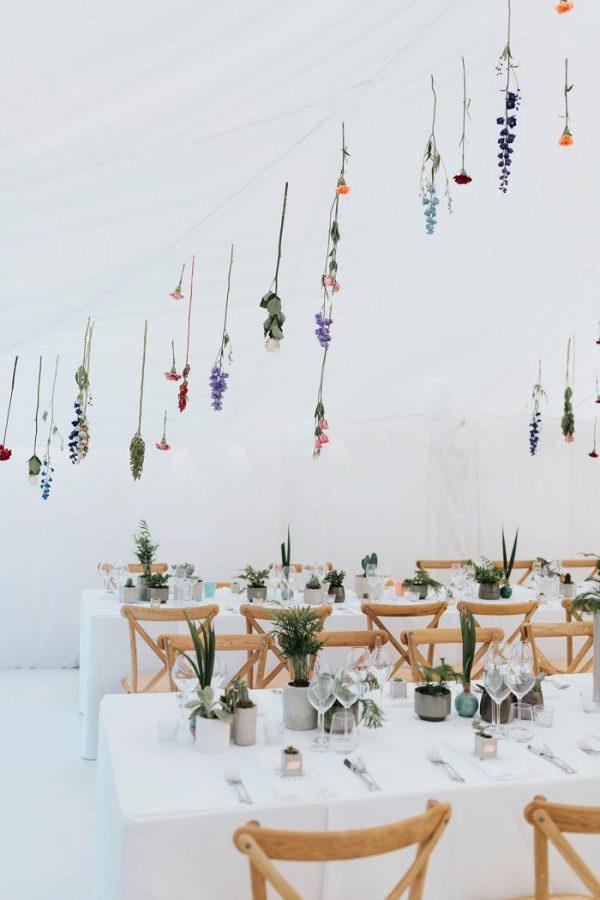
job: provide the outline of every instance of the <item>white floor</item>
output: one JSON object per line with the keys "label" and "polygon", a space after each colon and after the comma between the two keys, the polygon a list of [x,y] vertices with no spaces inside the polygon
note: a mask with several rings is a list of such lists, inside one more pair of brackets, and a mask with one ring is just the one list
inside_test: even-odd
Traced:
{"label": "white floor", "polygon": [[78,670],[0,670],[0,805],[2,820],[0,847],[0,896],[12,900],[87,900],[90,895],[91,843],[95,772],[95,763],[82,760],[79,755],[80,719],[77,709]]}

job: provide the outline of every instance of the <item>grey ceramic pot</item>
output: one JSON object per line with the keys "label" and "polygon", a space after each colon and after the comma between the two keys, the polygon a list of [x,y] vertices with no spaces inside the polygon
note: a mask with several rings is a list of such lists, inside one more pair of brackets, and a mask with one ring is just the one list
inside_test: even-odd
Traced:
{"label": "grey ceramic pot", "polygon": [[479,586],[479,598],[483,600],[498,600],[500,597],[500,585],[497,583],[481,583]]}
{"label": "grey ceramic pot", "polygon": [[246,708],[236,707],[234,712],[232,732],[234,744],[241,746],[251,746],[256,743],[257,727],[257,706],[256,705]]}
{"label": "grey ceramic pot", "polygon": [[[487,691],[483,688],[480,706],[479,714],[482,719],[487,722],[492,722],[492,714],[493,702]],[[511,705],[517,702],[517,698],[514,694],[510,693],[501,704],[500,709],[500,724],[507,724],[509,718]],[[520,702],[532,706],[539,705],[544,706],[544,701],[543,694],[541,689],[530,691]]]}
{"label": "grey ceramic pot", "polygon": [[437,695],[426,694],[424,686],[420,686],[415,689],[414,696],[414,709],[416,714],[423,720],[432,722],[443,721],[451,714],[451,701],[452,699],[450,690],[446,688],[443,694]]}
{"label": "grey ceramic pot", "polygon": [[428,593],[428,589],[429,589],[427,585],[423,586],[421,586],[419,592],[419,599],[424,601],[427,597]]}
{"label": "grey ceramic pot", "polygon": [[252,602],[255,600],[261,600],[265,603],[267,596],[267,587],[254,587],[248,586],[246,590],[248,602]]}
{"label": "grey ceramic pot", "polygon": [[312,706],[308,698],[308,686],[295,686],[288,682],[283,689],[283,718],[284,726],[292,730],[303,731],[314,730],[317,726],[317,712]]}
{"label": "grey ceramic pot", "polygon": [[169,590],[168,586],[163,586],[159,587],[150,587],[149,592],[150,600],[159,600],[161,604],[165,604],[168,600]]}
{"label": "grey ceramic pot", "polygon": [[345,600],[345,589],[343,585],[338,587],[330,586],[328,591],[329,595],[334,598],[334,602],[339,603],[343,603]]}
{"label": "grey ceramic pot", "polygon": [[149,588],[147,584],[146,580],[144,576],[139,576],[137,580],[138,596],[138,600],[144,602],[149,602]]}

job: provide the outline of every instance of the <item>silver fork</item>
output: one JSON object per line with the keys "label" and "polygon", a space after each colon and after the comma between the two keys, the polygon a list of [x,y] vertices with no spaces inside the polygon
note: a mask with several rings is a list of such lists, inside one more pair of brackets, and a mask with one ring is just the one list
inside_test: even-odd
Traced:
{"label": "silver fork", "polygon": [[234,770],[228,770],[225,775],[227,783],[235,788],[239,802],[247,804],[252,804],[252,801],[244,784],[238,772]]}
{"label": "silver fork", "polygon": [[434,765],[444,767],[451,779],[457,782],[464,783],[465,779],[455,770],[453,766],[442,758],[437,748],[433,747],[428,749],[427,754],[428,760]]}
{"label": "silver fork", "polygon": [[548,680],[547,683],[559,690],[565,690],[573,686],[572,684],[567,682],[552,680]]}
{"label": "silver fork", "polygon": [[353,761],[357,771],[361,773],[368,782],[372,791],[381,790],[380,785],[375,780],[371,774],[367,769],[366,764],[361,757],[356,756]]}
{"label": "silver fork", "polygon": [[600,749],[596,748],[588,741],[584,739],[580,739],[577,743],[578,747],[585,753],[591,755],[600,755]]}

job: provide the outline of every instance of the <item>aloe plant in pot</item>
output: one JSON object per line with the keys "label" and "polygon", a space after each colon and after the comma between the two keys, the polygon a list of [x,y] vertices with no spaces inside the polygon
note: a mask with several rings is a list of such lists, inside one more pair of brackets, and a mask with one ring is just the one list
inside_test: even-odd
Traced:
{"label": "aloe plant in pot", "polygon": [[456,696],[454,706],[459,715],[463,717],[472,717],[478,709],[478,700],[470,690],[471,675],[476,645],[476,625],[471,610],[461,611],[460,620],[462,643],[462,672],[456,674],[456,679],[462,682],[463,691]]}
{"label": "aloe plant in pot", "polygon": [[169,588],[168,584],[169,574],[152,573],[146,577],[146,582],[149,588],[150,600],[152,604],[155,601],[161,604],[165,604],[168,600]]}
{"label": "aloe plant in pot", "polygon": [[198,679],[199,686],[196,692],[198,699],[187,701],[185,706],[191,710],[189,718],[194,727],[196,747],[203,753],[224,752],[228,748],[230,736],[231,711],[222,701],[217,699],[215,692],[211,685],[215,659],[215,635],[212,623],[201,625],[202,639],[186,614],[186,619],[193,643],[195,655],[195,660],[186,653],[183,654],[191,665]]}
{"label": "aloe plant in pot", "polygon": [[325,576],[323,580],[329,584],[328,594],[333,597],[335,602],[342,603],[345,601],[345,589],[343,584],[345,576],[345,571],[341,570],[331,569]]}
{"label": "aloe plant in pot", "polygon": [[323,587],[317,575],[313,573],[307,581],[304,590],[304,600],[307,605],[316,605],[321,603],[323,594]]}
{"label": "aloe plant in pot", "polygon": [[571,610],[574,610],[592,615],[593,623],[593,699],[596,704],[600,706],[600,583],[594,581],[594,586],[589,590],[585,591],[577,596],[571,605]]}
{"label": "aloe plant in pot", "polygon": [[294,607],[289,609],[272,612],[273,633],[276,637],[279,648],[288,665],[292,678],[283,688],[283,718],[285,726],[293,730],[313,730],[317,724],[317,713],[308,699],[309,678],[311,659],[317,655],[324,643],[317,637],[322,628],[321,621],[315,612],[308,607]]}
{"label": "aloe plant in pot", "polygon": [[267,589],[265,581],[268,576],[268,570],[257,570],[248,564],[241,573],[239,577],[245,580],[247,585],[246,591],[249,602],[253,602],[255,600],[266,601],[267,597]]}
{"label": "aloe plant in pot", "polygon": [[250,698],[246,682],[237,678],[232,681],[230,687],[226,690],[221,699],[223,706],[229,709],[233,716],[232,734],[234,743],[239,746],[250,746],[256,744],[257,722],[257,708]]}

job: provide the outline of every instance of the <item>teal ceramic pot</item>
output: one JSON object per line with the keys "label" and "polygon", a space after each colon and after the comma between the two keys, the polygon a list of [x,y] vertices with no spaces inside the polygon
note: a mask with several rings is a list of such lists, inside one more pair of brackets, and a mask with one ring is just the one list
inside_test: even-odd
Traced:
{"label": "teal ceramic pot", "polygon": [[455,698],[454,705],[457,713],[462,717],[472,718],[478,710],[479,703],[478,699],[470,691],[466,690],[457,694]]}
{"label": "teal ceramic pot", "polygon": [[503,585],[500,589],[500,596],[504,599],[509,599],[512,595],[512,587],[509,585]]}

